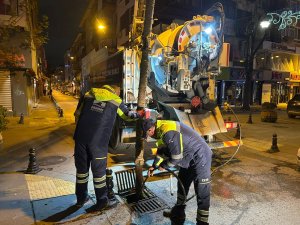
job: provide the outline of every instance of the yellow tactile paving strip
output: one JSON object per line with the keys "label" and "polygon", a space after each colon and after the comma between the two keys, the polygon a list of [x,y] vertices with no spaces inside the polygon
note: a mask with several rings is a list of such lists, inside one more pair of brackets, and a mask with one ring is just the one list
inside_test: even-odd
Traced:
{"label": "yellow tactile paving strip", "polygon": [[26,174],[25,177],[29,191],[30,196],[31,200],[38,200],[56,197],[66,195],[74,194],[75,192],[75,187],[74,183],[59,179],[55,178],[48,177],[35,175]]}

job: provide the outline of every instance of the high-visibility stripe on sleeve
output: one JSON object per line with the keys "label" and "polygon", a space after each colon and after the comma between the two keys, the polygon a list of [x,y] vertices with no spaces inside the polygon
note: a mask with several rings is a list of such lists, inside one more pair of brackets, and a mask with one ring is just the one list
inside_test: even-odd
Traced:
{"label": "high-visibility stripe on sleeve", "polygon": [[169,167],[174,167],[175,165],[168,161],[167,164]]}
{"label": "high-visibility stripe on sleeve", "polygon": [[115,105],[119,107],[119,105],[120,105],[122,101],[117,101],[120,99],[116,99],[108,101]]}
{"label": "high-visibility stripe on sleeve", "polygon": [[126,116],[124,112],[119,108],[117,110],[118,117],[119,115],[123,120],[128,121],[133,121],[136,119],[131,119],[130,117]]}
{"label": "high-visibility stripe on sleeve", "polygon": [[157,167],[163,162],[164,159],[160,156],[159,155],[155,156],[160,160],[155,164]]}
{"label": "high-visibility stripe on sleeve", "polygon": [[177,155],[171,155],[171,158],[177,160],[182,159],[183,158],[183,154],[181,153]]}

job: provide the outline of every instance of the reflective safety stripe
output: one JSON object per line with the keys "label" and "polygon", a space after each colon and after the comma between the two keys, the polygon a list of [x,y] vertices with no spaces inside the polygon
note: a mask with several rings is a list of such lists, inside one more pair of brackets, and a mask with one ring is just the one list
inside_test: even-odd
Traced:
{"label": "reflective safety stripe", "polygon": [[168,161],[167,164],[169,167],[174,167],[175,165]]}
{"label": "reflective safety stripe", "polygon": [[84,174],[78,173],[76,173],[76,177],[80,178],[84,178],[88,176],[89,176],[89,172],[88,172]]}
{"label": "reflective safety stripe", "polygon": [[197,212],[197,220],[200,221],[205,222],[207,223],[208,221],[209,211],[205,210],[202,210],[198,209]]}
{"label": "reflective safety stripe", "polygon": [[197,217],[197,220],[207,223],[208,223],[208,217],[199,217],[201,218]]}
{"label": "reflective safety stripe", "polygon": [[77,183],[87,183],[89,179],[88,177],[84,179],[78,179],[77,177],[76,182]]}
{"label": "reflective safety stripe", "polygon": [[100,182],[106,180],[106,175],[103,176],[99,178],[93,178],[93,181],[96,182]]}
{"label": "reflective safety stripe", "polygon": [[180,149],[182,155],[183,153],[183,140],[181,132],[180,134]]}
{"label": "reflective safety stripe", "polygon": [[181,159],[183,158],[183,154],[181,153],[182,154],[175,155],[171,155],[171,158],[176,160]]}
{"label": "reflective safety stripe", "polygon": [[197,214],[205,216],[208,216],[209,215],[209,211],[205,210],[197,210]]}
{"label": "reflective safety stripe", "polygon": [[159,160],[156,164],[156,166],[158,166],[162,163],[164,159],[158,155],[156,156]]}
{"label": "reflective safety stripe", "polygon": [[108,158],[106,157],[101,157],[99,158],[94,158],[100,160]]}
{"label": "reflective safety stripe", "polygon": [[124,113],[119,107],[117,110],[118,117],[119,115],[123,120],[128,121],[135,121],[135,119],[132,119],[124,114]]}
{"label": "reflective safety stripe", "polygon": [[211,179],[207,178],[203,179],[200,179],[202,180],[197,182],[201,185],[201,184],[204,185],[202,184],[207,184],[211,183]]}
{"label": "reflective safety stripe", "polygon": [[94,187],[97,188],[102,188],[106,186],[106,183],[101,183],[99,184],[94,184]]}
{"label": "reflective safety stripe", "polygon": [[[116,99],[108,101],[117,106],[119,106],[120,105],[122,101],[117,100],[119,99]],[[120,98],[120,100],[121,100],[121,99]]]}

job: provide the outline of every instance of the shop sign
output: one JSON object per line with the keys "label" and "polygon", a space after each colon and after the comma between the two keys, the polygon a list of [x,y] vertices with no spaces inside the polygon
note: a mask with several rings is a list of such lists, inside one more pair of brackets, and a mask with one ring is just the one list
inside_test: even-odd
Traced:
{"label": "shop sign", "polygon": [[288,46],[283,44],[271,42],[269,41],[264,41],[263,44],[263,49],[265,49],[277,51],[281,51],[295,53],[299,53],[299,48],[292,46]]}
{"label": "shop sign", "polygon": [[272,71],[272,79],[270,80],[281,81],[285,81],[285,78],[288,78],[290,76],[289,72],[284,72]]}
{"label": "shop sign", "polygon": [[300,74],[291,74],[290,76],[290,80],[299,81],[300,81]]}

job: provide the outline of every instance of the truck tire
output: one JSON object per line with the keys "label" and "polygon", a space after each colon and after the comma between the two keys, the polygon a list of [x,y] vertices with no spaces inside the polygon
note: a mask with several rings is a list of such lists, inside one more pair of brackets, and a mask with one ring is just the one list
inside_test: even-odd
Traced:
{"label": "truck tire", "polygon": [[112,131],[112,132],[109,143],[110,147],[111,147],[110,150],[111,153],[124,152],[129,149],[134,148],[134,144],[129,144],[121,143],[121,136],[120,123],[118,118],[117,117]]}

